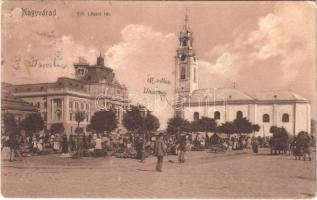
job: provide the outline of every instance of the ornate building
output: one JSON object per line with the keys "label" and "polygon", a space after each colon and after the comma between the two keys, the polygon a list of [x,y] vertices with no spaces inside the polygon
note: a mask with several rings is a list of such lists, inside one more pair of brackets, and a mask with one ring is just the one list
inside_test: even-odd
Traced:
{"label": "ornate building", "polygon": [[115,109],[119,123],[122,120],[123,112],[128,105],[128,97],[127,88],[116,80],[113,70],[104,64],[104,58],[100,55],[97,59],[97,63],[94,65],[90,65],[85,61],[80,58],[78,63],[74,63],[75,73],[75,79],[71,78],[63,77],[58,78],[56,82],[50,83],[43,83],[16,85],[10,84],[8,88],[13,95],[33,104],[41,114],[45,122],[48,130],[52,124],[60,122],[64,124],[66,134],[74,133],[77,123],[75,120],[75,113],[78,111],[84,111],[86,116],[84,121],[80,124],[84,129],[88,124],[93,114],[97,111],[103,109]]}
{"label": "ornate building", "polygon": [[220,124],[228,121],[232,121],[238,116],[246,117],[253,123],[260,125],[261,129],[257,135],[266,136],[270,135],[269,130],[271,126],[285,127],[290,134],[296,134],[300,131],[306,131],[310,133],[311,113],[309,101],[305,98],[290,91],[272,91],[249,93],[243,92],[234,88],[220,88],[198,89],[198,76],[197,72],[198,66],[194,49],[193,48],[193,33],[190,29],[187,14],[186,14],[184,27],[179,36],[179,45],[175,59],[175,96],[176,94],[175,114],[184,118],[190,121],[198,119],[203,116],[213,118]]}

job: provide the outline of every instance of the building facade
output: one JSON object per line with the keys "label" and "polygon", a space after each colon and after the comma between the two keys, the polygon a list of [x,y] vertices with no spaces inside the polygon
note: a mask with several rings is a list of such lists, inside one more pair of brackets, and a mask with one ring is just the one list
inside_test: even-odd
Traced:
{"label": "building facade", "polygon": [[75,78],[59,77],[56,82],[50,83],[43,83],[16,85],[10,84],[9,90],[13,95],[26,101],[37,107],[38,112],[40,112],[48,130],[53,123],[63,123],[67,134],[74,133],[77,123],[75,119],[75,114],[77,111],[81,111],[85,112],[85,120],[80,123],[80,127],[86,128],[89,123],[91,118],[96,111],[106,109],[115,109],[119,123],[121,122],[124,110],[126,110],[128,103],[128,97],[127,88],[116,80],[113,70],[104,64],[104,59],[100,54],[95,65],[90,65],[85,61],[79,58],[79,62],[74,63],[75,73]]}
{"label": "building facade", "polygon": [[20,122],[26,117],[30,114],[37,113],[37,108],[30,103],[29,103],[25,101],[20,98],[16,97],[10,92],[10,88],[13,86],[10,84],[3,83],[1,86],[1,130],[3,134],[6,134],[6,129],[5,125],[4,120],[8,115],[10,115],[14,117],[17,124],[19,127]]}
{"label": "building facade", "polygon": [[198,67],[197,60],[193,46],[193,32],[191,32],[188,22],[188,17],[186,14],[184,29],[180,32],[179,41],[179,46],[176,52],[175,61],[175,92],[176,98],[175,111],[175,115],[180,116],[190,121],[196,120],[203,116],[216,119],[218,125],[227,121],[232,121],[238,116],[246,117],[251,122],[260,126],[261,128],[257,135],[266,136],[272,135],[269,131],[271,126],[284,127],[292,136],[301,131],[306,131],[310,134],[311,122],[311,110],[309,101],[305,98],[290,91],[270,91],[249,93],[243,92],[235,88],[216,88],[198,89],[198,75],[197,71]]}

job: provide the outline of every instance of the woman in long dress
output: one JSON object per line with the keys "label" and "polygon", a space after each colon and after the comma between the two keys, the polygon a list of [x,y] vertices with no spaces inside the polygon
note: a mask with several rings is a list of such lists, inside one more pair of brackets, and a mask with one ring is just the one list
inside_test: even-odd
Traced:
{"label": "woman in long dress", "polygon": [[53,150],[56,152],[60,150],[60,144],[59,137],[55,136],[53,146]]}
{"label": "woman in long dress", "polygon": [[42,152],[43,150],[43,140],[41,137],[37,143],[37,147],[39,152]]}

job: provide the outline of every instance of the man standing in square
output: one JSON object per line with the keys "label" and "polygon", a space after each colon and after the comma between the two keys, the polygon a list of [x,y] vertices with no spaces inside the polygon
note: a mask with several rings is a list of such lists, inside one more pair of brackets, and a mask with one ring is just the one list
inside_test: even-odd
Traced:
{"label": "man standing in square", "polygon": [[153,154],[157,157],[156,171],[161,172],[162,172],[163,158],[166,154],[166,146],[163,140],[163,133],[160,133],[159,137],[158,138],[155,142]]}

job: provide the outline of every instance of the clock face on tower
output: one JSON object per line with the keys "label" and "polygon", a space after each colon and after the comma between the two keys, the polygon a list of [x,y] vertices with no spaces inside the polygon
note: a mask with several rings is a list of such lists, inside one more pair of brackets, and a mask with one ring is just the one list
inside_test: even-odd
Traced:
{"label": "clock face on tower", "polygon": [[182,54],[181,57],[181,61],[184,61],[186,59],[186,55],[184,54]]}

